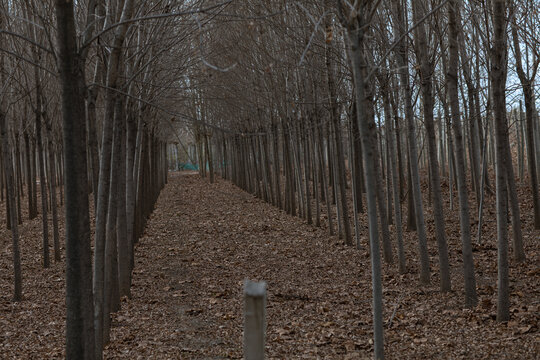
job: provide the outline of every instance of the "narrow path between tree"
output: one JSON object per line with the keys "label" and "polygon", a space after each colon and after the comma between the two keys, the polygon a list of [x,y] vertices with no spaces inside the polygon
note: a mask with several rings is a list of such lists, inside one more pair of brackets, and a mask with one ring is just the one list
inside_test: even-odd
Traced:
{"label": "narrow path between tree", "polygon": [[[131,300],[122,303],[122,310],[114,317],[110,343],[105,352],[105,358],[154,359],[213,359],[242,357],[242,285],[244,279],[265,280],[268,284],[267,324],[267,357],[276,359],[315,358],[356,359],[369,358],[371,354],[371,314],[370,265],[368,253],[345,246],[335,238],[329,237],[325,231],[308,225],[261,201],[222,180],[212,185],[193,174],[184,176],[174,173],[163,191],[143,237],[137,246],[136,261]],[[458,290],[450,294],[439,294],[435,277],[431,287],[421,289],[415,273],[401,276],[392,268],[384,267],[385,353],[389,359],[434,358],[463,358],[532,359],[538,351],[538,295],[533,288],[530,301],[522,299],[513,324],[497,324],[494,320],[493,289],[480,290],[481,305],[473,311],[462,309],[461,285],[457,279],[454,286]]]}

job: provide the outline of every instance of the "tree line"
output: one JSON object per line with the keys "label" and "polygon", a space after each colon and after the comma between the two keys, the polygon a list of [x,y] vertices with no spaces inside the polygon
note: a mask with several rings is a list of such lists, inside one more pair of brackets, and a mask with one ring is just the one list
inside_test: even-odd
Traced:
{"label": "tree line", "polygon": [[[401,273],[408,271],[403,244],[403,229],[416,230],[420,283],[426,285],[431,282],[426,223],[433,220],[438,253],[440,288],[443,293],[452,290],[442,187],[448,187],[451,211],[455,202],[459,213],[464,285],[464,306],[472,308],[478,304],[473,245],[486,243],[482,237],[485,196],[496,196],[498,268],[497,294],[497,321],[509,320],[509,236],[515,262],[526,261],[516,177],[530,189],[534,229],[540,229],[540,205],[538,195],[538,119],[534,81],[540,60],[537,48],[538,13],[534,10],[535,2],[487,1],[462,2],[453,0],[438,2],[397,0],[385,2],[358,1],[292,2],[273,2],[263,7],[258,3],[235,7],[236,15],[265,20],[215,25],[219,30],[206,32],[205,44],[217,53],[210,59],[222,68],[215,71],[201,70],[197,79],[205,96],[195,103],[198,120],[238,131],[210,130],[203,125],[191,126],[201,174],[213,178],[216,165],[222,176],[275,206],[318,226],[325,222],[330,234],[337,233],[348,245],[362,246],[363,226],[359,214],[366,212],[369,230],[369,250],[372,260],[375,358],[383,358],[383,337],[381,263],[395,264]],[[422,176],[427,176],[427,201],[432,219],[427,219]],[[401,201],[407,204],[407,219],[403,219]],[[507,234],[510,219],[512,234]]]}

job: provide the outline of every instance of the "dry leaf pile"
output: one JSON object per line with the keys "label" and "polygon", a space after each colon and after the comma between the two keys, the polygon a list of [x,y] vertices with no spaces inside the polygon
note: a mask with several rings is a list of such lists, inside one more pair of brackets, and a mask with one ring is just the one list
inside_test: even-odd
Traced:
{"label": "dry leaf pile", "polygon": [[[267,321],[267,357],[273,359],[354,359],[371,358],[372,347],[370,259],[367,250],[367,230],[362,239],[363,248],[359,250],[346,246],[336,237],[329,237],[325,228],[316,228],[269,205],[222,180],[212,185],[194,175],[171,174],[169,183],[163,191],[143,237],[138,243],[131,299],[124,299],[121,311],[114,315],[111,342],[104,351],[106,359],[201,359],[242,358],[243,279],[264,280],[268,283]],[[395,266],[384,265],[385,353],[388,359],[535,359],[540,352],[539,339],[540,302],[538,233],[532,230],[529,210],[530,202],[527,198],[522,205],[527,262],[522,264],[511,263],[511,322],[500,324],[495,321],[496,285],[496,239],[492,204],[487,204],[484,243],[474,249],[480,305],[474,309],[463,309],[463,282],[461,272],[461,252],[457,214],[445,209],[448,220],[447,226],[454,292],[443,294],[438,291],[436,244],[428,205],[426,215],[432,274],[432,286],[420,287],[417,273],[415,233],[405,233],[409,274],[399,275]],[[0,321],[0,358],[41,359],[63,357],[64,335],[64,276],[61,262],[46,271],[40,268],[39,238],[40,223],[37,219],[23,224],[22,239],[25,302],[11,304],[11,251],[8,231],[2,230]]]}

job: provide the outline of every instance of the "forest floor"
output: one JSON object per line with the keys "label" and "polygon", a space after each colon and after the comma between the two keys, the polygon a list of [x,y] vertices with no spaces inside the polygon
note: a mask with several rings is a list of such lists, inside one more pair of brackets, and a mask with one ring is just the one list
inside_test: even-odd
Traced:
{"label": "forest floor", "polygon": [[[272,359],[369,359],[372,352],[371,290],[370,260],[367,251],[367,229],[362,236],[362,250],[347,246],[336,237],[329,236],[326,228],[317,228],[262,201],[221,179],[212,185],[193,174],[171,173],[145,231],[137,246],[131,299],[123,299],[121,311],[113,315],[111,342],[105,349],[105,359],[214,359],[242,357],[243,300],[242,289],[244,279],[263,280],[268,284],[266,355]],[[495,319],[497,260],[493,199],[488,199],[482,246],[474,245],[479,305],[473,309],[464,309],[462,265],[457,211],[446,208],[447,228],[454,291],[442,294],[438,289],[436,242],[432,235],[428,237],[432,272],[431,286],[421,286],[418,279],[415,232],[405,232],[405,240],[409,274],[399,275],[395,265],[383,265],[385,352],[387,359],[538,359],[540,352],[540,233],[532,229],[531,202],[524,194],[521,206],[527,261],[519,265],[511,260],[511,321],[498,324]],[[48,270],[41,267],[41,222],[39,218],[31,221],[25,220],[21,228],[21,247],[23,260],[24,302],[12,303],[11,239],[7,230],[1,228],[0,283],[0,359],[50,359],[63,357],[65,320],[64,299],[64,262],[54,263]],[[433,235],[433,222],[426,205],[427,233]]]}

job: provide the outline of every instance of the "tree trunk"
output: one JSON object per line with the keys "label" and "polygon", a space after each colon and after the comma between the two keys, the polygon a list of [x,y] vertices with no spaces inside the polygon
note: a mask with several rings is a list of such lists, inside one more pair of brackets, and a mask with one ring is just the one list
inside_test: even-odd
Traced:
{"label": "tree trunk", "polygon": [[22,211],[21,196],[24,197],[23,181],[22,177],[21,164],[20,141],[19,134],[16,132],[14,137],[15,143],[15,166],[14,173],[15,179],[14,183],[16,187],[17,205],[17,210],[18,225],[22,224],[23,219],[22,218]]}
{"label": "tree trunk", "polygon": [[357,120],[357,111],[356,102],[353,102],[353,106],[351,120],[351,133],[352,137],[351,141],[353,149],[353,162],[355,170],[354,175],[355,180],[353,185],[355,189],[355,201],[356,211],[360,213],[364,213],[363,204],[362,192],[363,176],[363,169],[361,147],[361,142],[358,123]]}
{"label": "tree trunk", "polygon": [[[97,211],[99,180],[99,170],[100,166],[99,161],[99,149],[97,136],[96,123],[97,122],[96,115],[97,88],[93,87],[88,90],[87,113],[88,139],[89,155],[89,160],[91,167],[91,178],[94,202],[94,210]],[[104,71],[102,65],[100,71]],[[98,62],[102,62],[99,59]]]}
{"label": "tree trunk", "polygon": [[34,219],[37,215],[35,211],[34,196],[33,198],[35,182],[32,178],[32,155],[29,136],[26,129],[24,132],[25,160],[26,174],[27,192],[28,204],[29,218],[30,220]]}
{"label": "tree trunk", "polygon": [[[505,145],[506,149],[506,162],[507,172],[506,176],[507,184],[507,189],[509,197],[509,203],[512,216],[513,243],[514,257],[517,262],[521,262],[525,260],[525,254],[523,246],[523,242],[519,201],[515,182],[514,171],[512,163],[510,146],[508,138]],[[508,130],[507,132],[507,138],[508,136]]]}
{"label": "tree trunk", "polygon": [[[11,225],[13,259],[14,281],[13,301],[17,302],[22,300],[22,277],[18,227],[16,203],[14,186],[15,186],[10,146],[7,125],[6,115],[4,111],[5,104],[5,100],[0,100],[0,132],[3,163],[3,169],[6,180],[6,188],[7,192],[6,201],[9,212],[9,218]],[[3,78],[4,71],[3,60],[0,58],[0,76]],[[3,16],[0,15],[0,26],[2,23]],[[2,99],[5,99],[4,94],[0,94]],[[2,85],[5,83],[2,81]]]}
{"label": "tree trunk", "polygon": [[131,281],[130,283],[131,264],[132,248],[130,248],[130,242],[132,246],[132,240],[128,238],[127,225],[127,170],[126,127],[126,120],[124,115],[120,119],[120,159],[118,165],[119,168],[117,194],[118,198],[117,209],[117,225],[116,223],[117,232],[118,273],[119,295],[131,297],[130,290]]}
{"label": "tree trunk", "polygon": [[[528,146],[527,150],[528,168],[530,184],[533,200],[534,224],[535,229],[540,229],[540,200],[537,173],[536,165],[535,143],[534,134],[535,132],[533,118],[535,116],[533,82],[535,77],[528,78],[523,68],[521,56],[521,52],[516,23],[512,27],[512,34],[513,38],[516,63],[516,69],[522,85],[526,112],[526,134]],[[532,70],[535,75],[536,73],[540,59],[535,62]],[[539,148],[540,144],[536,144]],[[522,260],[524,260],[524,253]],[[520,108],[521,110],[521,101]]]}
{"label": "tree trunk", "polygon": [[39,78],[39,72],[37,67],[35,72],[36,80],[36,100],[37,98],[35,115],[36,127],[37,153],[39,160],[39,170],[42,211],[42,221],[43,239],[42,243],[43,249],[43,267],[47,269],[50,265],[49,250],[48,218],[47,192],[45,168],[44,159],[45,157],[42,138],[41,124],[42,116],[42,101],[41,86]]}
{"label": "tree trunk", "polygon": [[308,225],[313,223],[311,199],[310,179],[311,169],[311,157],[313,153],[310,148],[309,137],[309,132],[305,127],[310,125],[304,124],[302,131],[302,139],[304,159],[304,170],[305,186],[306,202],[305,200],[306,208],[306,216]]}
{"label": "tree trunk", "polygon": [[506,0],[493,0],[493,27],[494,37],[491,52],[491,69],[490,76],[493,100],[493,111],[495,123],[496,157],[496,185],[497,231],[498,261],[498,271],[497,322],[508,321],[510,317],[508,252],[507,205],[508,194],[507,183],[507,149],[506,144],[508,140],[505,91],[506,81],[506,21]]}
{"label": "tree trunk", "polygon": [[340,124],[337,108],[333,69],[333,62],[327,45],[325,49],[327,78],[330,101],[330,113],[333,126],[333,131],[336,154],[336,158],[334,160],[336,168],[336,178],[334,184],[337,188],[339,192],[339,203],[336,202],[336,206],[339,206],[342,219],[342,223],[345,235],[345,242],[348,246],[353,244],[351,235],[349,214],[346,195],[346,186],[345,163],[344,158]]}
{"label": "tree trunk", "polygon": [[384,353],[383,320],[382,316],[383,308],[383,301],[381,273],[381,262],[377,215],[376,192],[376,174],[375,163],[377,159],[374,153],[370,136],[374,134],[375,123],[373,119],[367,118],[374,113],[368,106],[374,106],[369,97],[371,93],[369,80],[366,76],[368,62],[364,56],[364,29],[367,23],[361,17],[365,14],[360,14],[358,23],[348,26],[348,38],[351,45],[351,57],[353,65],[353,74],[355,89],[358,121],[362,145],[364,165],[369,231],[372,279],[374,334],[374,359],[384,359]]}
{"label": "tree trunk", "polygon": [[46,120],[47,140],[48,147],[49,163],[49,184],[51,203],[51,208],[53,224],[53,239],[54,257],[56,262],[61,261],[60,238],[59,233],[58,214],[56,192],[55,165],[54,147],[52,135],[52,124],[51,120],[47,116]]}
{"label": "tree trunk", "polygon": [[137,132],[137,127],[134,114],[130,113],[127,117],[127,130],[126,165],[126,221],[127,223],[126,236],[128,244],[128,252],[130,268],[129,277],[129,282],[131,287],[131,272],[134,266],[134,255],[133,246],[135,242],[134,235],[135,212],[136,188],[134,173],[135,163],[136,142]]}
{"label": "tree trunk", "polygon": [[420,63],[420,72],[423,103],[423,107],[424,123],[426,128],[428,144],[429,168],[433,200],[433,211],[435,224],[436,236],[438,246],[441,283],[441,291],[445,292],[451,290],[451,284],[447,243],[446,239],[440,179],[437,155],[437,144],[433,117],[434,103],[432,85],[432,75],[434,71],[433,65],[430,61],[431,54],[427,53],[428,49],[428,45],[425,27],[420,21],[425,15],[424,9],[426,5],[422,0],[414,0],[413,5],[414,22],[421,24],[415,29],[415,41],[417,56]]}
{"label": "tree trunk", "polygon": [[458,191],[460,207],[460,218],[463,260],[466,298],[464,303],[468,307],[474,307],[477,303],[476,284],[470,232],[470,223],[468,197],[466,178],[464,147],[461,125],[458,90],[458,82],[457,67],[459,62],[458,49],[458,30],[461,25],[458,22],[458,2],[455,0],[450,0],[448,9],[450,33],[449,38],[449,60],[447,77],[448,91],[450,103],[452,122],[454,132],[455,144],[454,152],[456,156],[455,168],[457,176]]}
{"label": "tree trunk", "polygon": [[[414,202],[414,207],[420,259],[420,280],[422,284],[429,284],[430,278],[429,260],[427,246],[427,242],[419,176],[417,146],[416,142],[414,118],[408,68],[406,45],[404,41],[400,41],[400,45],[396,48],[396,59],[398,64],[405,107],[405,116],[407,123],[408,148],[409,148],[410,189]],[[397,0],[393,0],[394,11],[397,17],[394,27],[396,33],[400,36],[406,31],[405,22],[403,15],[402,6]]]}
{"label": "tree trunk", "polygon": [[117,222],[119,183],[121,172],[122,151],[121,147],[122,143],[122,127],[121,123],[123,120],[123,102],[117,98],[115,106],[114,124],[112,154],[111,153],[112,160],[110,176],[110,186],[107,215],[106,230],[105,262],[104,277],[104,281],[103,330],[103,340],[104,344],[108,343],[110,331],[110,313],[119,309],[118,278],[118,272],[117,231],[116,226]]}
{"label": "tree trunk", "polygon": [[390,171],[388,174],[389,181],[391,179],[394,202],[394,212],[397,243],[397,248],[399,272],[402,274],[406,273],[406,262],[403,241],[402,219],[400,197],[398,170],[396,156],[395,133],[393,127],[392,115],[390,110],[389,89],[386,87],[382,87],[383,105],[385,116],[385,122],[387,131],[388,153],[388,162],[390,165]]}
{"label": "tree trunk", "polygon": [[77,37],[74,16],[73,2],[55,0],[59,51],[58,54],[62,94],[64,160],[66,168],[65,179],[66,259],[66,359],[76,359],[95,360],[93,316],[92,269],[91,258],[89,207],[87,194],[88,184],[87,174],[86,133],[84,103],[84,68],[80,60],[77,48]]}

